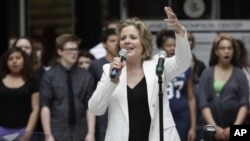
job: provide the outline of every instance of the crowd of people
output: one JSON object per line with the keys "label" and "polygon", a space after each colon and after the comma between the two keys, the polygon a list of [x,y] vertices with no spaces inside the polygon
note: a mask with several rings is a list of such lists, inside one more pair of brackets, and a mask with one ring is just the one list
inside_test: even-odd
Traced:
{"label": "crowd of people", "polygon": [[[47,141],[108,141],[112,140],[119,141],[155,141],[161,138],[159,134],[162,126],[164,140],[173,141],[228,141],[230,137],[230,125],[250,124],[250,112],[249,107],[250,95],[250,66],[246,46],[241,40],[237,39],[226,33],[219,33],[211,46],[210,58],[207,67],[192,51],[195,47],[195,36],[183,26],[172,9],[166,6],[163,11],[167,14],[165,21],[168,28],[160,30],[156,35],[156,40],[153,44],[153,34],[144,22],[138,18],[130,18],[122,20],[113,20],[105,24],[98,45],[90,49],[79,49],[82,39],[73,33],[65,33],[58,35],[55,41],[55,56],[51,61],[50,65],[45,65],[42,60],[45,45],[37,39],[28,37],[14,37],[10,39],[8,50],[1,56],[0,69],[0,140],[8,136],[18,134],[16,137],[25,140],[37,140],[45,137]],[[165,68],[162,73],[163,79],[162,87],[163,93],[163,126],[159,122],[160,118],[159,87],[158,82],[159,78],[155,73],[159,55],[153,53],[154,43],[158,50],[166,52],[167,56],[162,64]],[[202,128],[206,125],[212,125],[215,129],[215,134],[209,134]],[[126,49],[125,59],[120,58],[119,53],[120,49]],[[116,70],[116,77],[110,77],[110,72]],[[36,135],[31,133],[41,133]]]}

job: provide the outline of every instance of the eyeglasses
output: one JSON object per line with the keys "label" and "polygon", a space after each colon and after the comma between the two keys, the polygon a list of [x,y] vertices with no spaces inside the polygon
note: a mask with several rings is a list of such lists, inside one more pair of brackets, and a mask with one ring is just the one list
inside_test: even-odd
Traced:
{"label": "eyeglasses", "polygon": [[61,50],[67,51],[65,52],[71,53],[75,52],[78,53],[79,51],[79,49],[77,48],[64,48]]}
{"label": "eyeglasses", "polygon": [[33,47],[29,46],[16,46],[16,48],[25,49],[31,49]]}
{"label": "eyeglasses", "polygon": [[225,49],[229,50],[233,50],[233,47],[229,46],[229,47],[222,46],[217,48],[220,50],[227,50]]}

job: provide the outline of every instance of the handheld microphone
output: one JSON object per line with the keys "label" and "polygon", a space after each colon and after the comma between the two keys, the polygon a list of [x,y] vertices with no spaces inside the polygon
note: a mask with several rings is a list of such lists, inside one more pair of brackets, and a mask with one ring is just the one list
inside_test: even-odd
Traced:
{"label": "handheld microphone", "polygon": [[167,56],[165,51],[161,50],[158,55],[159,56],[158,63],[156,67],[156,72],[157,76],[161,76],[163,72],[164,68],[164,63],[166,56]]}
{"label": "handheld microphone", "polygon": [[[119,53],[120,58],[121,62],[124,60],[127,53],[127,50],[125,49],[121,49]],[[118,69],[117,68],[113,68],[110,75],[111,78],[115,78],[116,77],[118,73]]]}

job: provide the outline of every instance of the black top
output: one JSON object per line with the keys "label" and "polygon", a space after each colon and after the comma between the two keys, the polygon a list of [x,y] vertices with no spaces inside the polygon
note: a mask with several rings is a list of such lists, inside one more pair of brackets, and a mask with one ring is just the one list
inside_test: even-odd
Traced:
{"label": "black top", "polygon": [[128,85],[127,88],[128,95],[127,93],[128,100],[129,120],[129,130],[130,128],[129,135],[129,141],[148,141],[148,137],[150,128],[151,121],[148,104],[147,89],[146,80],[144,76],[143,78],[132,90]]}
{"label": "black top", "polygon": [[198,84],[199,82],[200,77],[203,71],[205,70],[206,66],[201,60],[197,59],[195,55],[193,55],[194,62],[194,66],[193,71],[194,72],[193,75],[193,80],[194,84]]}
{"label": "black top", "polygon": [[98,82],[101,78],[103,71],[103,65],[107,63],[109,63],[104,56],[103,58],[102,58],[95,60],[92,61],[88,69],[89,72],[93,75],[95,82],[96,86]]}
{"label": "black top", "polygon": [[35,80],[25,82],[25,84],[18,88],[9,88],[5,86],[2,80],[0,82],[0,126],[2,126],[12,128],[21,128],[26,127],[31,111],[31,98],[33,93],[38,92],[38,86],[36,81],[35,83]]}

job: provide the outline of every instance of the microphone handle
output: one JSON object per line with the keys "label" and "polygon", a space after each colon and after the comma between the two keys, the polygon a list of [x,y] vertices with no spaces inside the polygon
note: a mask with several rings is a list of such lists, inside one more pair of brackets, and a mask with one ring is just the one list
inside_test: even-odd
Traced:
{"label": "microphone handle", "polygon": [[117,68],[113,68],[111,72],[110,76],[113,80],[117,75],[118,73],[118,69]]}
{"label": "microphone handle", "polygon": [[[110,76],[113,80],[117,75],[118,73],[118,69],[117,68],[113,68],[111,72]],[[124,56],[120,56],[121,63],[122,62],[124,62],[122,61],[126,58]]]}

